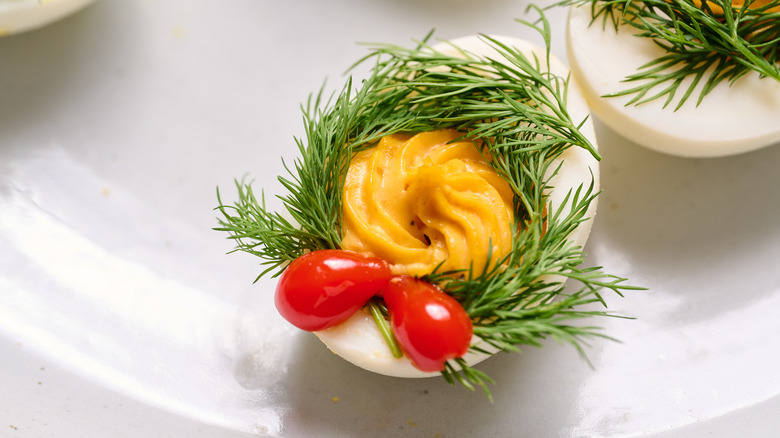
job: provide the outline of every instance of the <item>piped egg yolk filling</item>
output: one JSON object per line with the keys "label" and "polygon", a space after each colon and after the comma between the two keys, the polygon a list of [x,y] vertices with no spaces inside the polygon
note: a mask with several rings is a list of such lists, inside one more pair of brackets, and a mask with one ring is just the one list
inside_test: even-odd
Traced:
{"label": "piped egg yolk filling", "polygon": [[508,183],[498,175],[472,141],[453,141],[463,134],[454,130],[440,130],[408,136],[397,134],[384,136],[376,146],[359,152],[352,158],[346,177],[343,196],[344,205],[342,248],[379,257],[391,263],[393,273],[420,276],[431,273],[440,263],[439,272],[471,269],[477,274],[484,268],[490,255],[492,262],[507,254],[512,248],[513,207],[513,192]]}
{"label": "piped egg yolk filling", "polygon": [[[696,5],[701,8],[705,2],[707,3],[710,8],[715,15],[722,15],[724,12],[722,8],[718,5],[711,2],[707,2],[704,0],[693,0]],[[750,9],[754,9],[766,6],[768,4],[773,0],[754,0],[749,6]],[[738,10],[743,8],[745,4],[745,0],[732,0],[731,4],[734,8]],[[767,12],[776,12],[780,11],[780,6],[767,9]]]}

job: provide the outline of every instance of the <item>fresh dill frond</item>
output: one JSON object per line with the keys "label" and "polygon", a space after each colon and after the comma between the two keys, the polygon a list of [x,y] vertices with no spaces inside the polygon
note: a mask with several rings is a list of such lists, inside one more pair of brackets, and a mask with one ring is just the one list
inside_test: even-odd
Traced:
{"label": "fresh dill frond", "polygon": [[[256,200],[249,182],[237,182],[239,201],[228,206],[219,198],[220,226],[214,229],[226,232],[236,243],[236,249],[258,256],[267,267],[261,275],[280,272],[288,262],[308,250],[340,248],[344,177],[352,155],[377,143],[381,137],[396,133],[412,134],[450,128],[488,149],[491,165],[514,191],[515,227],[512,251],[506,255],[489,261],[482,272],[453,273],[435,271],[425,278],[439,285],[463,305],[474,323],[474,333],[484,345],[472,347],[476,352],[488,347],[504,351],[517,351],[519,345],[539,345],[543,338],[557,339],[582,351],[583,338],[603,335],[595,328],[571,323],[575,320],[595,316],[614,316],[605,311],[579,309],[592,304],[605,305],[600,291],[607,290],[619,293],[633,288],[624,284],[624,279],[604,273],[600,268],[579,268],[585,258],[582,250],[567,239],[572,230],[588,218],[585,214],[597,195],[592,182],[568,194],[560,211],[550,211],[548,195],[550,178],[559,170],[554,161],[570,148],[582,148],[599,159],[596,149],[579,129],[585,120],[573,120],[567,109],[568,79],[549,72],[551,30],[540,9],[538,23],[525,23],[537,29],[546,43],[546,57],[527,56],[522,52],[486,35],[481,38],[499,54],[494,58],[476,56],[460,49],[458,57],[436,50],[430,43],[431,33],[412,48],[389,45],[370,45],[368,54],[355,65],[371,64],[371,73],[354,89],[351,80],[327,102],[320,92],[304,109],[305,139],[296,139],[301,155],[280,179],[289,194],[280,197],[292,220],[266,209],[263,199]],[[459,383],[468,388],[482,387],[489,396],[487,386],[493,380],[461,359],[448,361],[442,374],[450,383]],[[369,304],[375,318],[382,318],[382,307],[374,300]],[[581,284],[574,293],[563,286],[566,279]]]}
{"label": "fresh dill frond", "polygon": [[[637,72],[624,80],[637,85],[604,97],[632,96],[627,105],[639,105],[646,102],[663,99],[665,108],[676,101],[675,110],[681,108],[701,84],[696,103],[697,107],[712,89],[722,83],[732,84],[746,74],[754,72],[770,80],[780,81],[780,0],[748,0],[739,6],[733,6],[729,0],[564,0],[554,6],[576,6],[589,5],[594,23],[600,20],[602,27],[610,23],[616,28],[627,27],[638,37],[650,39],[666,51],[663,55],[639,67]],[[689,83],[682,85],[689,78]]]}

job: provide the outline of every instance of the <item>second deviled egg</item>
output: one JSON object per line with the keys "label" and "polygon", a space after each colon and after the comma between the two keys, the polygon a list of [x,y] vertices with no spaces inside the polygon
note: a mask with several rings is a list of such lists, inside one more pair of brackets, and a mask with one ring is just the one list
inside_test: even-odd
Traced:
{"label": "second deviled egg", "polygon": [[651,0],[606,2],[599,0],[570,1],[567,39],[568,55],[573,75],[581,85],[594,114],[616,132],[640,145],[668,154],[691,157],[711,157],[731,155],[777,144],[780,140],[780,54],[777,48],[777,39],[780,35],[780,0],[758,1],[732,5],[720,0],[701,3],[697,0]]}

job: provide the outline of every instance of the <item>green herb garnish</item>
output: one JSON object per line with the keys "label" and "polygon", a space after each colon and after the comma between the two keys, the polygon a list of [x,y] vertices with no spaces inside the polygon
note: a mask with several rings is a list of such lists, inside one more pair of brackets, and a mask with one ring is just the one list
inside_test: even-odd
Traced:
{"label": "green herb garnish", "polygon": [[[220,225],[217,230],[228,232],[237,249],[260,257],[265,268],[261,274],[280,273],[284,265],[306,251],[339,247],[341,236],[342,196],[344,179],[350,158],[358,151],[374,145],[381,137],[395,133],[411,134],[453,127],[488,147],[495,170],[508,181],[515,193],[516,224],[513,250],[504,257],[490,261],[483,272],[434,272],[425,279],[440,285],[462,304],[474,322],[474,333],[489,347],[504,351],[519,351],[518,345],[540,346],[543,339],[550,338],[571,344],[581,351],[585,337],[606,337],[595,327],[571,323],[590,316],[614,316],[605,310],[591,310],[589,304],[605,304],[600,294],[604,289],[618,293],[631,288],[624,279],[604,273],[599,267],[581,268],[585,254],[565,237],[585,219],[587,208],[597,195],[590,184],[568,194],[569,214],[548,210],[548,180],[558,169],[551,168],[553,160],[570,147],[584,148],[598,158],[596,150],[579,130],[582,120],[572,120],[565,106],[569,80],[548,72],[550,27],[542,13],[538,24],[523,22],[535,28],[545,40],[548,59],[529,58],[516,49],[485,36],[484,40],[502,55],[495,60],[462,53],[463,57],[449,56],[430,47],[430,34],[411,50],[393,45],[371,46],[370,53],[357,64],[373,63],[370,75],[354,90],[351,80],[332,98],[326,102],[321,91],[303,109],[306,138],[297,140],[301,155],[288,170],[289,176],[278,178],[289,193],[281,198],[293,221],[266,209],[263,199],[257,200],[249,183],[237,182],[238,201],[228,206],[219,199]],[[442,375],[451,383],[458,382],[469,388],[481,386],[489,396],[487,385],[492,379],[458,359],[447,363]],[[564,289],[564,278],[573,283]],[[372,302],[374,314],[381,310]]]}

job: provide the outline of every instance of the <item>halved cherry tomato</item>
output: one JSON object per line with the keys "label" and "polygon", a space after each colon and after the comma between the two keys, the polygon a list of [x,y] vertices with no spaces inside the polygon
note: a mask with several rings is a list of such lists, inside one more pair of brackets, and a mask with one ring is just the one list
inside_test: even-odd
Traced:
{"label": "halved cherry tomato", "polygon": [[339,324],[347,319],[388,283],[392,276],[388,263],[380,259],[342,250],[321,250],[308,253],[292,261],[283,273],[277,285],[275,296],[275,304],[280,314],[287,320],[298,328],[308,331],[322,330]]}
{"label": "halved cherry tomato", "polygon": [[440,371],[444,369],[446,360],[462,357],[468,351],[473,331],[472,323],[467,313],[457,301],[432,284],[409,276],[398,276],[393,278],[383,290],[383,295],[390,314],[391,328],[403,350],[417,368],[423,371]]}

